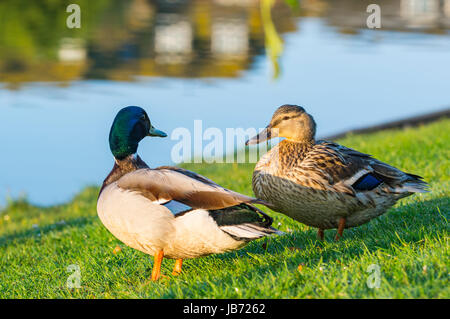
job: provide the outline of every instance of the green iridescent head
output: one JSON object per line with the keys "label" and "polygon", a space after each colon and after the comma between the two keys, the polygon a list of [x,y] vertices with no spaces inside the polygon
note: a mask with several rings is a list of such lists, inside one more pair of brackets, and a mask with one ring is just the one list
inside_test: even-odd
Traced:
{"label": "green iridescent head", "polygon": [[119,160],[122,160],[128,156],[136,153],[140,141],[147,136],[154,136],[165,137],[168,135],[162,131],[156,129],[152,126],[149,118],[145,110],[137,106],[129,106],[120,110],[116,116],[112,125],[109,137],[109,142],[111,151],[115,158]]}

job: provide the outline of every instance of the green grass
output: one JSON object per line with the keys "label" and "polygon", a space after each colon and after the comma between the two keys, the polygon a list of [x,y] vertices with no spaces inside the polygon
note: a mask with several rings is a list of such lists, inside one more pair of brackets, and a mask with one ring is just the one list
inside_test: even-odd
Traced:
{"label": "green grass", "polygon": [[[340,141],[344,145],[369,153],[408,172],[422,175],[431,185],[431,193],[415,195],[401,201],[386,214],[365,225],[345,231],[343,239],[338,242],[333,242],[334,230],[327,231],[325,242],[316,241],[316,230],[296,222],[278,213],[270,212],[279,228],[288,233],[284,236],[257,241],[236,252],[185,261],[183,274],[177,277],[170,276],[174,261],[165,259],[162,272],[169,276],[156,283],[148,282],[153,261],[151,257],[127,247],[113,237],[102,225],[96,215],[97,188],[87,188],[68,204],[47,208],[35,207],[22,200],[11,202],[0,214],[0,298],[289,298],[450,298],[449,271],[449,172],[450,120],[446,119],[418,128],[396,131],[385,131],[369,135],[350,136]],[[254,164],[230,164],[200,165],[186,166],[231,189],[251,195],[251,174]],[[68,289],[66,282],[71,273],[67,268],[71,264],[79,265],[81,274],[81,288]],[[371,289],[366,283],[371,275],[367,270],[372,263],[380,267],[380,287]],[[123,249],[116,254],[112,251],[118,245]],[[266,252],[261,246],[266,240],[268,244]]]}

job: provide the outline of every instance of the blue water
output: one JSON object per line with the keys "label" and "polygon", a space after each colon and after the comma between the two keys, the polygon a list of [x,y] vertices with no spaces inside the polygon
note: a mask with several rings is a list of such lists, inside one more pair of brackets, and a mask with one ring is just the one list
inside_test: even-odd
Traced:
{"label": "blue water", "polygon": [[[125,105],[140,105],[147,110],[154,126],[170,134],[177,127],[193,128],[193,120],[203,119],[203,127],[232,128],[265,127],[277,106],[287,103],[302,105],[314,116],[318,125],[318,135],[322,136],[442,109],[450,105],[449,77],[450,71],[450,38],[448,34],[436,35],[413,32],[374,31],[364,30],[356,35],[342,35],[319,18],[303,18],[296,21],[298,32],[283,34],[284,50],[280,59],[281,73],[278,79],[272,79],[272,65],[264,55],[257,56],[250,67],[237,78],[212,78],[202,79],[142,77],[133,82],[82,79],[71,83],[68,87],[61,87],[48,83],[27,83],[17,90],[0,89],[0,203],[4,204],[7,197],[26,194],[30,201],[37,204],[48,205],[67,201],[86,185],[100,185],[114,163],[107,142],[110,125],[117,111]],[[142,141],[139,151],[142,157],[152,166],[171,164],[170,152],[177,140],[154,138]]]}

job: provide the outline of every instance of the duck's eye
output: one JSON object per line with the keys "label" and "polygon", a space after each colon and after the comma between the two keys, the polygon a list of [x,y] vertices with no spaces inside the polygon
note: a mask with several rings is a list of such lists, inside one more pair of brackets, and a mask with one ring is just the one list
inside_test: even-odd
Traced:
{"label": "duck's eye", "polygon": [[146,120],[146,115],[145,114],[141,116],[141,120],[144,121]]}

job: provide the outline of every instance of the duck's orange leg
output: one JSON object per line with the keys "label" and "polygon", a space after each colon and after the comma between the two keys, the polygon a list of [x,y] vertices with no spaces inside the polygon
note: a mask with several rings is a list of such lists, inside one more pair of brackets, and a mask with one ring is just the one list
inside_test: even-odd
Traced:
{"label": "duck's orange leg", "polygon": [[337,232],[335,239],[335,241],[337,241],[342,237],[346,222],[346,218],[345,217],[341,217],[339,221]]}
{"label": "duck's orange leg", "polygon": [[172,274],[175,276],[180,274],[182,270],[182,268],[183,258],[182,260],[181,258],[176,260],[174,268]]}
{"label": "duck's orange leg", "polygon": [[322,228],[318,228],[318,232],[317,235],[319,239],[323,241],[324,239],[324,230]]}
{"label": "duck's orange leg", "polygon": [[154,262],[151,279],[153,281],[155,281],[159,279],[161,275],[161,267],[164,254],[163,250],[161,250],[154,254]]}

